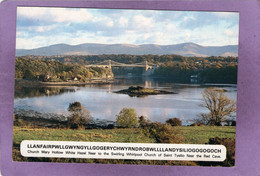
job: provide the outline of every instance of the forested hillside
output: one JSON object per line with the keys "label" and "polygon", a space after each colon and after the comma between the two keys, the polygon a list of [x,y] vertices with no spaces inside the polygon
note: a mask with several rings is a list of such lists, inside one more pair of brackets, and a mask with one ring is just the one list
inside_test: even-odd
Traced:
{"label": "forested hillside", "polygon": [[60,82],[65,81],[76,80],[82,82],[88,81],[87,80],[87,79],[96,77],[103,78],[112,77],[113,73],[109,69],[96,67],[87,68],[83,65],[78,63],[63,63],[57,60],[50,60],[40,59],[36,57],[33,58],[29,57],[22,57],[20,58],[16,58],[15,63],[15,78],[21,79],[34,80],[42,81],[47,82]]}
{"label": "forested hillside", "polygon": [[[235,84],[237,81],[237,73],[238,57],[214,57],[216,56],[208,57],[187,57],[176,55],[127,55],[100,55],[78,56],[54,56],[50,57],[46,56],[34,56],[16,57],[16,78],[33,79],[44,81],[65,81],[77,78],[82,81],[84,81],[89,78],[98,77],[104,77],[121,74],[128,73],[122,68],[112,69],[113,73],[109,69],[96,67],[86,68],[85,65],[92,64],[97,64],[102,61],[111,60],[122,63],[128,64],[135,63],[139,63],[144,61],[148,61],[148,63],[157,64],[159,67],[154,72],[152,76],[169,78],[179,82],[189,82],[192,76],[194,76],[202,82],[213,83],[231,83]],[[142,70],[135,68],[131,71],[137,75],[142,74]]]}

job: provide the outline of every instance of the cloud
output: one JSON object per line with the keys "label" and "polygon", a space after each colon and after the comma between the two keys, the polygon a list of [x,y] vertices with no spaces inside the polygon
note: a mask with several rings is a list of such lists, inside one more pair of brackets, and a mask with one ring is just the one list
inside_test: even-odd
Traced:
{"label": "cloud", "polygon": [[54,25],[50,25],[48,26],[37,26],[35,29],[36,32],[41,32],[39,33],[44,32],[50,31],[58,26]]}
{"label": "cloud", "polygon": [[183,19],[183,21],[195,21],[197,19],[193,16],[185,16]]}
{"label": "cloud", "polygon": [[95,20],[95,17],[90,13],[85,10],[87,9],[72,9],[74,8],[68,9],[64,9],[60,8],[56,10],[50,10],[50,14],[55,18],[53,18],[54,22],[74,22],[72,23],[79,22],[87,22],[93,20]]}
{"label": "cloud", "polygon": [[148,31],[152,28],[154,27],[155,23],[154,23],[152,18],[150,17],[146,17],[142,15],[137,15],[133,16],[130,20],[130,24],[129,24],[131,29],[139,30],[144,31]]}
{"label": "cloud", "polygon": [[[16,40],[16,48],[19,49],[24,49],[39,48],[37,47],[42,46],[39,40],[44,38],[38,38],[40,37],[34,38],[25,38],[17,37]],[[44,40],[44,44],[46,44],[45,42]]]}
{"label": "cloud", "polygon": [[113,20],[109,20],[106,22],[106,26],[109,27],[113,27],[114,25],[114,24]]}
{"label": "cloud", "polygon": [[67,8],[55,8],[37,7],[18,7],[18,11],[17,12],[19,17],[27,19],[49,22],[57,22],[55,23],[64,22],[86,22],[90,20],[95,20],[95,17],[85,9]]}
{"label": "cloud", "polygon": [[118,43],[141,44],[148,44],[150,43],[166,45],[187,42],[193,42],[205,45],[222,45],[237,44],[238,32],[238,13],[220,12],[199,12],[177,11],[132,10],[106,9],[61,8],[32,7],[18,7],[17,28],[17,47],[22,48],[33,48],[61,43],[73,44],[88,43]]}
{"label": "cloud", "polygon": [[128,27],[129,20],[128,19],[124,17],[120,17],[118,21],[118,23],[119,27],[124,28]]}
{"label": "cloud", "polygon": [[49,17],[48,10],[50,8],[36,7],[18,7],[17,10],[17,15],[18,17],[22,17],[32,19],[41,19],[41,20],[47,17],[48,15]]}
{"label": "cloud", "polygon": [[224,35],[225,34],[228,36],[237,36],[237,32],[233,30],[228,29],[224,31]]}

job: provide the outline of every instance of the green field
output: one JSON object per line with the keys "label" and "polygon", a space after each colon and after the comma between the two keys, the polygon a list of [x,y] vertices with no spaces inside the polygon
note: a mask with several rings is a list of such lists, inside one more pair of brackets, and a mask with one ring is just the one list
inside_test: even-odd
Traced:
{"label": "green field", "polygon": [[14,126],[14,128],[13,133],[14,131],[13,140],[14,144],[18,144],[23,140],[38,140],[61,141],[77,141],[100,142],[121,142],[152,143],[155,141],[154,140],[148,137],[147,137],[143,134],[141,129],[130,129],[132,128],[126,129],[100,129],[82,130],[62,129],[42,128],[36,127],[38,128],[28,127],[18,127]]}
{"label": "green field", "polygon": [[[29,161],[52,162],[76,162],[93,163],[128,164],[149,164],[172,165],[201,165],[195,162],[183,161],[182,162],[176,161],[148,161],[126,160],[117,160],[83,159],[72,159],[50,158],[25,158],[20,155],[20,144],[22,140],[36,140],[59,141],[71,141],[106,142],[111,142],[134,143],[154,143],[157,141],[153,138],[150,138],[145,134],[141,128],[132,128],[110,129],[96,129],[84,130],[60,129],[26,126],[19,127],[14,125],[13,132],[13,161]],[[184,143],[191,144],[204,144],[208,142],[210,138],[214,138],[216,137],[223,138],[228,138],[235,139],[235,133],[236,129],[235,127],[225,126],[221,127],[217,126],[181,126],[177,127],[174,127],[178,135],[184,136]]]}
{"label": "green field", "polygon": [[[42,128],[24,127],[20,127],[14,126],[13,135],[13,139],[14,145],[19,145],[22,140],[39,140],[62,141],[78,141],[101,142],[120,142],[143,143],[155,143],[155,140],[144,135],[141,128],[117,129],[100,129],[82,130],[60,129]],[[174,127],[179,135],[183,135],[185,138],[185,143],[190,144],[205,144],[211,138],[217,137],[224,138],[230,138],[235,139],[235,127],[225,126],[221,127],[217,126],[181,126],[179,127]]]}
{"label": "green field", "polygon": [[236,131],[236,127],[234,126],[182,126],[178,127],[175,127],[175,128],[180,134],[185,136],[185,143],[190,144],[203,144],[207,143],[210,138],[216,138],[214,137],[225,138],[230,138],[235,139]]}

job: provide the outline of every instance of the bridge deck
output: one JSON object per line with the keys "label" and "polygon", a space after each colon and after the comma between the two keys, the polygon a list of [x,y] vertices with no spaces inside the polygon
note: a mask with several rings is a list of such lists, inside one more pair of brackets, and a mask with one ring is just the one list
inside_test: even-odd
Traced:
{"label": "bridge deck", "polygon": [[[144,65],[136,65],[132,64],[120,65],[113,65],[112,63],[111,67],[147,67]],[[84,65],[87,67],[109,67],[109,65]]]}

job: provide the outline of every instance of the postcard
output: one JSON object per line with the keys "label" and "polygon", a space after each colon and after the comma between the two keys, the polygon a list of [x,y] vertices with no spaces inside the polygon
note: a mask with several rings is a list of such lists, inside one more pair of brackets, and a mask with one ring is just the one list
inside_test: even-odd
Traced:
{"label": "postcard", "polygon": [[99,9],[87,8],[22,7],[21,7],[17,7],[15,78],[14,118],[13,139],[13,161],[81,162],[89,163],[168,165],[217,166],[234,166],[235,156],[236,115],[239,13],[233,12],[172,11],[160,10]]}
{"label": "postcard", "polygon": [[[183,173],[212,174],[224,173],[241,175],[241,169],[247,170],[244,164],[245,157],[257,155],[259,150],[245,154],[244,140],[253,149],[255,145],[245,138],[246,132],[251,135],[252,139],[257,139],[257,133],[253,124],[257,124],[254,113],[257,102],[248,106],[248,102],[254,102],[257,81],[251,81],[256,74],[257,62],[251,61],[257,52],[255,48],[257,35],[252,23],[248,20],[253,18],[243,6],[251,7],[256,1],[245,2],[241,1],[236,5],[224,7],[221,3],[206,1],[200,2],[205,5],[198,9],[195,1],[187,2],[168,1],[150,2],[152,6],[146,6],[148,2],[120,2],[117,6],[107,2],[81,2],[69,1],[62,5],[58,2],[42,1],[15,2],[8,1],[1,4],[1,14],[8,14],[4,9],[11,9],[0,28],[11,29],[0,33],[7,36],[1,40],[1,56],[4,62],[1,66],[1,73],[7,92],[2,96],[6,101],[2,105],[3,116],[3,134],[5,142],[1,144],[1,153],[7,160],[2,164],[1,169],[13,174],[23,172],[30,175],[28,170],[19,169],[31,165],[33,170],[38,167],[49,168],[42,170],[42,174],[58,174],[71,175],[77,169],[87,170],[94,175],[103,173],[107,167],[112,169],[110,175],[119,175],[121,168],[130,174],[134,168],[140,174],[149,170],[155,173],[172,171],[177,168]],[[246,32],[251,25],[252,31]],[[256,169],[249,171],[256,174]],[[93,168],[104,168],[97,171]],[[56,167],[65,169],[58,171]],[[3,169],[13,167],[18,169]],[[250,43],[249,37],[253,37]]]}

